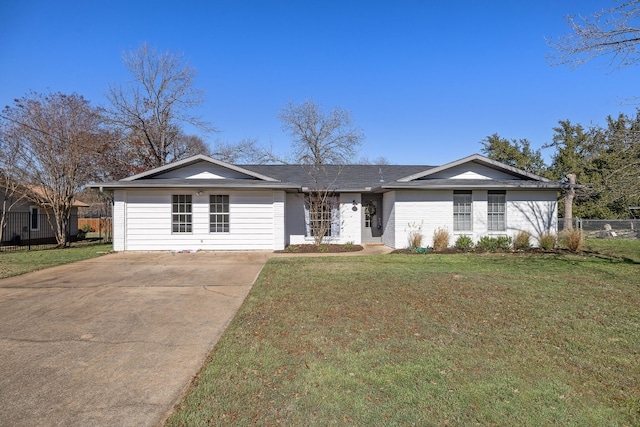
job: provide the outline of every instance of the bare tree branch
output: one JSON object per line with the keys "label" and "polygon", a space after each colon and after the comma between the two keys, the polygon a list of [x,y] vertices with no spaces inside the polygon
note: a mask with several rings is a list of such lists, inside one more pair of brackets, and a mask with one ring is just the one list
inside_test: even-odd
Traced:
{"label": "bare tree branch", "polygon": [[611,60],[610,65],[614,68],[624,68],[637,64],[640,60],[640,0],[630,0],[593,14],[589,17],[567,16],[567,22],[572,32],[555,40],[547,40],[548,44],[557,51],[557,54],[548,56],[552,65],[565,65],[574,68],[594,58],[610,56]]}
{"label": "bare tree branch", "polygon": [[215,130],[210,124],[192,113],[193,108],[204,102],[203,92],[195,88],[196,71],[178,54],[168,52],[162,53],[144,43],[138,49],[127,52],[123,55],[124,64],[134,80],[125,86],[111,85],[106,96],[112,106],[104,112],[111,123],[122,130],[127,136],[127,142],[133,146],[141,166],[145,168],[152,168],[181,159],[185,152],[182,148],[182,125],[189,124],[207,133]]}

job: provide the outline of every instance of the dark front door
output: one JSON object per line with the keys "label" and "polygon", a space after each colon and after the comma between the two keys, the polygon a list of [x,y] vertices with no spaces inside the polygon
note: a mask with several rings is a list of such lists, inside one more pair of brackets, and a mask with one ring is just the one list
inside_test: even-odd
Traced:
{"label": "dark front door", "polygon": [[382,194],[362,194],[362,243],[380,243],[382,240],[383,223],[382,212]]}

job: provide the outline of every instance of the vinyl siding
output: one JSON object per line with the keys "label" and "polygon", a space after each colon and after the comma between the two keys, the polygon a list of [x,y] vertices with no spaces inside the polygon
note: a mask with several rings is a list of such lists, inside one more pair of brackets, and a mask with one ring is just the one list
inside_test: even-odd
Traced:
{"label": "vinyl siding", "polygon": [[229,169],[225,167],[204,162],[199,162],[191,165],[184,166],[178,169],[165,172],[154,177],[154,179],[171,179],[176,178],[199,179],[203,178],[208,179],[253,179],[253,178],[240,172]]}
{"label": "vinyl siding", "polygon": [[516,179],[514,175],[472,162],[473,163],[467,163],[453,167],[432,175],[429,175],[422,179],[500,179],[498,180],[507,179]]}
{"label": "vinyl siding", "polygon": [[[205,191],[201,197],[190,191],[180,190],[169,191],[130,190],[125,193],[125,199],[116,197],[116,203],[114,207],[114,250],[271,250],[284,247],[284,237],[282,232],[284,219],[284,195],[282,191]],[[172,194],[192,194],[192,233],[171,233],[172,216],[171,199]],[[209,233],[209,194],[229,194],[230,231],[226,233]],[[127,238],[125,243],[115,232],[121,229],[125,230]]]}

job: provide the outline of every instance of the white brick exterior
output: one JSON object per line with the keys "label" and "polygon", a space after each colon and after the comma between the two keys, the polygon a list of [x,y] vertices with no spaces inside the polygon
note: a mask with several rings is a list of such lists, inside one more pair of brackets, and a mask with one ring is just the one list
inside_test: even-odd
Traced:
{"label": "white brick exterior", "polygon": [[[282,250],[288,245],[313,243],[313,238],[307,236],[303,187],[287,182],[288,174],[281,174],[281,181],[238,167],[199,156],[173,166],[168,165],[121,181],[113,185],[114,198],[113,221],[114,250]],[[534,238],[545,232],[557,233],[557,184],[523,171],[475,155],[441,167],[429,169],[389,182],[375,180],[376,188],[366,187],[367,193],[351,189],[338,194],[337,214],[333,222],[332,235],[326,242],[363,244],[363,200],[377,199],[382,194],[381,218],[382,222],[382,243],[393,248],[403,248],[409,245],[408,236],[411,231],[419,230],[423,236],[423,246],[432,246],[434,232],[441,227],[450,233],[450,246],[461,235],[469,235],[475,243],[484,236],[515,235],[522,230],[528,231]],[[472,190],[472,230],[454,233],[454,191],[451,187]],[[488,232],[488,190],[492,188],[505,190],[505,231]],[[192,195],[191,232],[172,232],[172,195]],[[210,232],[209,195],[229,195],[229,232]],[[364,241],[372,241],[368,234]],[[376,227],[376,240],[380,235]]]}
{"label": "white brick exterior", "polygon": [[487,231],[487,190],[473,190],[472,195],[472,209],[473,229],[469,231],[453,232],[453,190],[398,190],[385,194],[385,199],[396,203],[389,203],[390,213],[387,214],[387,226],[383,240],[386,245],[396,248],[407,248],[409,232],[413,229],[421,229],[423,236],[423,245],[432,246],[434,232],[439,228],[447,230],[451,236],[450,245],[454,244],[459,235],[469,235],[475,243],[483,236],[494,236],[507,235],[513,237],[521,230],[530,232],[534,238],[546,231],[557,233],[557,198],[556,191],[506,190],[506,230],[493,232]]}

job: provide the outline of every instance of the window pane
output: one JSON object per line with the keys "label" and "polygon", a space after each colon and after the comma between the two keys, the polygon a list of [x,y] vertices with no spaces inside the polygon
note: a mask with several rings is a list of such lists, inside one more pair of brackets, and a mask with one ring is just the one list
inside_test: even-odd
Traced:
{"label": "window pane", "polygon": [[334,231],[333,227],[334,217],[337,217],[338,211],[337,204],[334,197],[327,198],[323,201],[319,196],[311,194],[307,199],[306,207],[309,217],[309,237],[316,236],[322,234],[327,237],[330,237],[338,233],[339,228],[336,226]]}
{"label": "window pane", "polygon": [[229,232],[229,224],[230,220],[229,209],[229,195],[210,195],[210,232],[214,233],[223,232]]}
{"label": "window pane", "polygon": [[487,221],[489,231],[504,231],[506,228],[505,214],[506,210],[506,192],[498,192],[490,191],[488,195],[488,203],[487,210],[488,214]]}
{"label": "window pane", "polygon": [[192,208],[192,200],[191,195],[172,195],[172,232],[179,233],[191,232],[192,228],[192,214],[191,216]]}
{"label": "window pane", "polygon": [[469,191],[454,191],[453,199],[454,225],[454,231],[472,231],[472,193]]}

